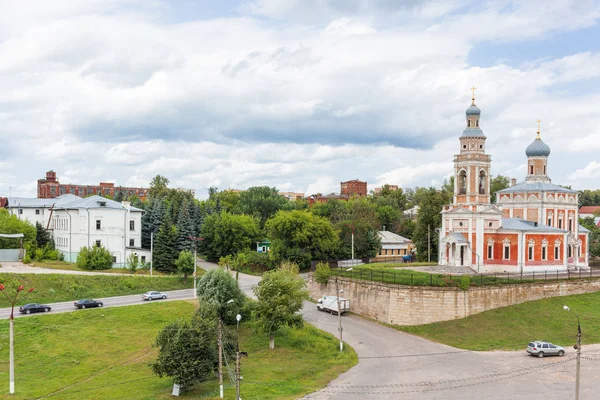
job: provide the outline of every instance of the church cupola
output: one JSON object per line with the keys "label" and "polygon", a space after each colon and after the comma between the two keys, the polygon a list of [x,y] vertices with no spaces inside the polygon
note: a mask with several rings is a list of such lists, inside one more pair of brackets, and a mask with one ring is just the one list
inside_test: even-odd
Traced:
{"label": "church cupola", "polygon": [[550,179],[547,174],[547,161],[551,151],[549,146],[541,140],[540,129],[540,120],[537,119],[538,125],[537,135],[533,142],[526,148],[526,154],[528,158],[527,168],[529,169],[526,177],[526,181],[541,181],[550,182]]}
{"label": "church cupola", "polygon": [[467,125],[460,138],[461,152],[483,152],[485,149],[485,141],[486,137],[480,127],[480,118],[481,112],[480,108],[475,105],[475,99],[474,92],[476,88],[472,86],[472,104],[466,111],[466,123]]}

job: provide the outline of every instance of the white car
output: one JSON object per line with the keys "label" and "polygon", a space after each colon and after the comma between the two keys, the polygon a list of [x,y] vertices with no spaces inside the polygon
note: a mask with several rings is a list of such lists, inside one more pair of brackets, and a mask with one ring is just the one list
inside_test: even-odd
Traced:
{"label": "white car", "polygon": [[157,299],[165,299],[167,298],[167,294],[155,291],[150,291],[143,294],[142,297],[143,300],[149,300],[149,301]]}

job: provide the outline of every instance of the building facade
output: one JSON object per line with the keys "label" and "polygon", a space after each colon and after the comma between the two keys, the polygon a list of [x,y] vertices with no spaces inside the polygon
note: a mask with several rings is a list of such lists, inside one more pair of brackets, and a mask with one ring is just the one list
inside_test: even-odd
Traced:
{"label": "building facade", "polygon": [[367,196],[367,183],[356,179],[340,183],[341,191],[340,189],[340,194],[345,196],[354,197],[358,197]]}
{"label": "building facade", "polygon": [[62,195],[69,194],[84,197],[94,195],[105,196],[109,196],[113,197],[119,193],[126,197],[135,195],[143,200],[147,197],[149,188],[139,188],[116,186],[112,183],[102,182],[97,185],[60,184],[56,176],[56,172],[52,171],[46,172],[46,178],[37,180],[37,197],[45,199],[58,197]]}
{"label": "building facade", "polygon": [[381,187],[376,187],[374,190],[374,194],[377,195],[381,193],[386,185],[388,189],[392,191],[395,191],[399,189],[398,185],[393,185],[387,184]]}
{"label": "building facade", "polygon": [[382,259],[402,256],[410,254],[414,251],[414,245],[412,240],[388,231],[379,231],[378,235],[381,241],[381,248],[376,258],[377,260]]}
{"label": "building facade", "polygon": [[551,149],[540,139],[539,125],[537,137],[526,149],[528,173],[524,181],[518,184],[513,181],[511,187],[497,192],[497,204],[490,204],[491,157],[485,152],[486,137],[480,127],[480,109],[476,106],[474,96],[471,105],[466,112],[466,127],[459,139],[460,151],[454,158],[454,172],[455,182],[453,202],[442,209],[442,227],[439,232],[439,260],[442,265],[470,266],[480,272],[503,271],[518,272],[522,271],[563,270],[569,267],[585,267],[589,266],[587,246],[589,231],[578,225],[578,192],[551,183],[548,173],[548,157]]}

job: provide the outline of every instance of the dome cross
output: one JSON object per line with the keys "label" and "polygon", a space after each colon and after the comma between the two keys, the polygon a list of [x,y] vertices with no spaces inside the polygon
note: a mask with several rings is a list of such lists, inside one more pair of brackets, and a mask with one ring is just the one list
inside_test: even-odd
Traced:
{"label": "dome cross", "polygon": [[537,139],[540,139],[540,124],[541,120],[539,118],[536,122],[538,123],[537,135]]}
{"label": "dome cross", "polygon": [[475,98],[475,90],[478,89],[474,86],[471,88],[472,92],[472,100],[474,104]]}

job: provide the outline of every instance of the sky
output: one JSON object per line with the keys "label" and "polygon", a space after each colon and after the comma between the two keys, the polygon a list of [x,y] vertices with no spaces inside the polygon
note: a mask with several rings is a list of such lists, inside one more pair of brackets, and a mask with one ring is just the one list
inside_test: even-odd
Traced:
{"label": "sky", "polygon": [[387,183],[403,187],[438,186],[453,173],[453,155],[457,153],[473,85],[494,173],[523,180],[526,173],[525,148],[536,138],[537,118],[541,120],[541,138],[552,148],[548,172],[553,182],[579,189],[600,189],[600,1],[584,0],[463,1],[455,0],[194,0],[44,0],[0,0],[0,196],[36,196],[36,181],[52,168],[62,183],[95,184],[108,181],[125,186],[147,186],[156,173],[168,177],[172,186],[194,189],[198,198],[205,198],[209,187],[244,189],[259,184],[309,194],[339,192],[340,182],[356,178],[368,182],[369,190]]}

